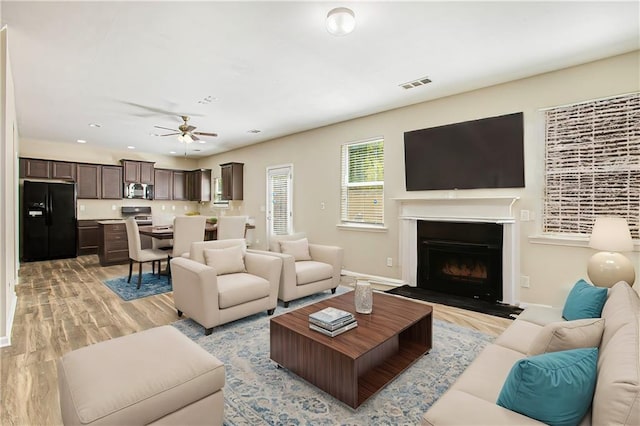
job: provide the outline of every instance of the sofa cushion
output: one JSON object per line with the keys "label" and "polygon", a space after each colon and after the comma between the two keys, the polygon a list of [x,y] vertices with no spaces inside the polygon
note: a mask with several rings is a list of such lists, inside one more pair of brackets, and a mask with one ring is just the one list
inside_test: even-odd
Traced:
{"label": "sofa cushion", "polygon": [[577,425],[585,415],[590,407],[596,382],[596,376],[598,348],[582,348],[533,356],[517,362],[513,367],[501,391],[497,401],[498,405],[551,425]]}
{"label": "sofa cushion", "polygon": [[619,282],[609,289],[609,296],[601,314],[605,320],[605,328],[600,346],[600,351],[598,363],[598,378],[594,397],[592,413],[593,424],[599,424],[640,425],[640,299],[636,291],[625,282]]}
{"label": "sofa cushion", "polygon": [[528,306],[522,313],[517,316],[517,320],[531,322],[543,326],[553,322],[563,321],[562,312],[562,308],[555,308],[544,306]]}
{"label": "sofa cushion", "polygon": [[246,273],[239,273],[224,275],[217,277],[218,291],[218,298],[219,308],[223,309],[235,306],[255,300],[261,299],[269,296],[270,288],[269,281],[258,276]]}
{"label": "sofa cushion", "polygon": [[543,328],[543,326],[530,322],[517,319],[499,336],[498,336],[494,343],[519,352],[523,354],[526,354],[535,338]]}
{"label": "sofa cushion", "polygon": [[544,353],[561,351],[580,348],[598,347],[600,344],[605,325],[605,320],[601,318],[569,321],[562,321],[549,324],[542,328],[533,340],[527,352],[527,355],[536,355]]}
{"label": "sofa cushion", "polygon": [[574,320],[588,318],[597,318],[601,317],[601,313],[604,305],[607,299],[607,288],[593,286],[581,278],[574,286],[566,299],[562,314],[563,318],[567,320]]}
{"label": "sofa cushion", "polygon": [[246,240],[242,239],[229,239],[225,240],[215,240],[195,242],[191,244],[188,258],[202,264],[206,264],[204,256],[204,249],[216,249],[227,248],[235,246],[240,246],[244,255],[246,252]]}
{"label": "sofa cushion", "polygon": [[332,278],[333,270],[332,266],[326,263],[314,261],[301,261],[299,262],[295,262],[296,277],[297,285],[303,285],[323,280]]}
{"label": "sofa cushion", "polygon": [[280,245],[280,241],[289,241],[298,240],[306,237],[306,233],[302,232],[292,234],[288,235],[277,235],[279,236],[271,235],[269,238],[269,251],[280,253],[281,252]]}
{"label": "sofa cushion", "polygon": [[216,275],[223,275],[233,273],[237,273],[246,272],[242,249],[239,245],[228,247],[229,248],[211,249],[205,249],[204,254],[205,260],[207,265],[213,267],[216,271]]}
{"label": "sofa cushion", "polygon": [[309,244],[307,238],[302,239],[289,241],[280,241],[280,245],[281,253],[290,255],[294,257],[295,261],[307,261],[312,259],[309,253]]}
{"label": "sofa cushion", "polygon": [[495,403],[504,382],[514,364],[525,356],[524,354],[495,344],[491,344],[484,348],[474,361],[461,375],[451,388],[469,393],[492,403]]}

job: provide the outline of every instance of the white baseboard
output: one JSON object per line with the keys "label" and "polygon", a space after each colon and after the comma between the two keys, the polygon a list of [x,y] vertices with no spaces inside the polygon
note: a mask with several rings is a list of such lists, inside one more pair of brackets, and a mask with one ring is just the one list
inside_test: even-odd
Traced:
{"label": "white baseboard", "polygon": [[11,346],[11,341],[12,327],[14,319],[16,309],[17,305],[17,297],[14,292],[14,296],[12,301],[11,308],[9,314],[7,318],[8,322],[6,330],[9,335],[0,337],[0,348],[4,347]]}
{"label": "white baseboard", "polygon": [[365,279],[374,284],[380,284],[393,287],[398,287],[409,284],[404,280],[378,276],[373,275],[360,273],[343,269],[341,272],[341,275],[352,278],[357,279]]}

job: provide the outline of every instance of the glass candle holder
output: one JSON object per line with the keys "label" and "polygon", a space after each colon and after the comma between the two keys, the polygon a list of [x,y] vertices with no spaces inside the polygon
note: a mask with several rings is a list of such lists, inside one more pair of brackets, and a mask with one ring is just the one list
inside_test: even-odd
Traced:
{"label": "glass candle holder", "polygon": [[361,280],[356,281],[354,300],[355,298],[355,309],[357,313],[366,314],[370,314],[372,311],[373,300],[372,293],[372,289],[370,283],[367,281]]}

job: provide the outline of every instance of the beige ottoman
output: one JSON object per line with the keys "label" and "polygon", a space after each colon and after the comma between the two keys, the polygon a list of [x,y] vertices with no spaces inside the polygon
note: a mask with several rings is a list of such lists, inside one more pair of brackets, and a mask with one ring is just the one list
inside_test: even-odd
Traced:
{"label": "beige ottoman", "polygon": [[223,389],[225,378],[224,365],[216,358],[171,326],[163,326],[84,347],[66,354],[58,361],[58,378],[62,418],[65,425],[166,425],[221,425],[223,421],[224,406]]}

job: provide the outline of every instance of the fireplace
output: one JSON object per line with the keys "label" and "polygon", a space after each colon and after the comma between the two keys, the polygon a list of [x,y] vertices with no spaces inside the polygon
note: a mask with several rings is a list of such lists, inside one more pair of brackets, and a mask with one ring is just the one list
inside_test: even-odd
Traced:
{"label": "fireplace", "polygon": [[502,301],[502,249],[503,228],[501,224],[493,223],[482,223],[430,221],[418,220],[417,225],[417,287],[453,295],[485,300],[489,302]]}
{"label": "fireplace", "polygon": [[[476,224],[491,224],[499,226],[502,230],[501,243],[502,241],[501,271],[495,272],[501,274],[501,291],[496,294],[502,294],[500,302],[504,304],[519,305],[519,288],[518,284],[520,279],[519,248],[519,229],[513,209],[514,204],[518,201],[517,197],[505,196],[457,197],[455,193],[449,193],[446,197],[422,198],[401,198],[395,199],[399,206],[399,216],[401,220],[400,235],[400,262],[402,270],[402,280],[410,286],[419,287],[418,270],[418,259],[419,253],[418,234],[417,230],[419,221],[428,221],[442,224],[450,222]],[[440,240],[447,241],[443,236]]]}

